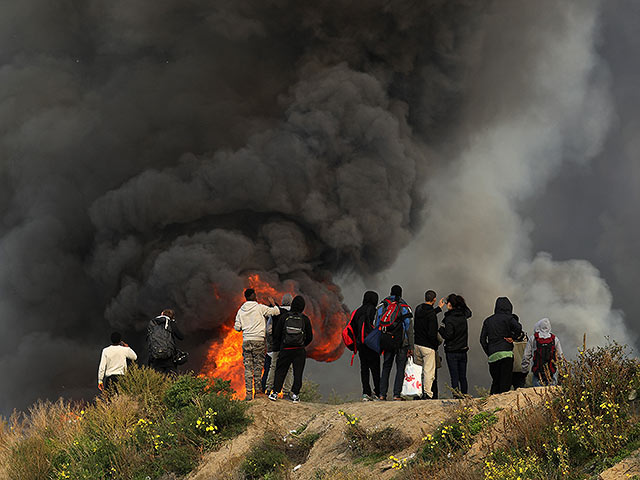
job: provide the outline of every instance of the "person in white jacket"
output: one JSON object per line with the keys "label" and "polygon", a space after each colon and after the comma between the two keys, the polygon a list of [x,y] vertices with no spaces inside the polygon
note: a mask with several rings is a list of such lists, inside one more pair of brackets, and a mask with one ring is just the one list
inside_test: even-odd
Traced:
{"label": "person in white jacket", "polygon": [[521,364],[523,374],[526,373],[531,369],[533,376],[533,386],[557,385],[557,362],[563,358],[562,348],[558,338],[552,333],[550,320],[546,317],[537,322],[534,328],[534,333],[529,339],[525,348]]}
{"label": "person in white jacket", "polygon": [[127,360],[137,361],[137,355],[126,343],[122,342],[121,334],[114,331],[111,335],[111,345],[102,350],[101,358],[98,370],[98,387],[101,391],[105,389],[109,389],[111,385],[115,385],[121,376],[125,374],[127,370]]}
{"label": "person in white jacket", "polygon": [[[250,288],[245,290],[244,295],[246,300],[237,312],[234,326],[235,330],[243,333],[243,354],[245,373],[246,400],[253,400],[253,394],[265,393],[261,391],[261,377],[265,354],[266,317],[279,315],[280,311],[277,306],[270,307],[257,302],[255,290]],[[270,304],[275,305],[273,299],[269,297]]]}

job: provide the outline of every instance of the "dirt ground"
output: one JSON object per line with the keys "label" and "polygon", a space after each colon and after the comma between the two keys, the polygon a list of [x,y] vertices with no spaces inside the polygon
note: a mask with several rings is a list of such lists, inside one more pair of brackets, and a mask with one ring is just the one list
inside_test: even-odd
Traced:
{"label": "dirt ground", "polygon": [[[293,404],[283,399],[273,403],[265,397],[260,397],[253,401],[249,411],[255,420],[247,431],[218,450],[207,455],[198,470],[189,476],[188,480],[234,480],[238,478],[237,469],[254,443],[262,438],[263,433],[268,430],[275,430],[284,436],[306,424],[305,433],[319,433],[320,437],[314,445],[306,462],[292,474],[292,478],[298,480],[313,479],[318,470],[346,466],[354,468],[382,480],[389,480],[395,472],[390,469],[391,461],[385,460],[370,466],[358,465],[354,466],[344,438],[345,419],[337,411],[342,410],[358,417],[365,428],[375,429],[393,425],[411,438],[412,444],[402,451],[394,452],[395,458],[405,458],[417,451],[424,435],[433,432],[441,422],[449,418],[464,405],[460,400],[442,400],[387,402],[364,402],[335,405],[308,403]],[[537,403],[541,398],[539,389],[528,388],[482,399],[465,400],[473,409],[488,410],[499,408],[506,410],[520,408],[530,403]]]}
{"label": "dirt ground", "polygon": [[599,479],[602,480],[613,480],[628,479],[636,476],[640,476],[640,449],[637,450],[631,455],[612,467],[600,474]]}

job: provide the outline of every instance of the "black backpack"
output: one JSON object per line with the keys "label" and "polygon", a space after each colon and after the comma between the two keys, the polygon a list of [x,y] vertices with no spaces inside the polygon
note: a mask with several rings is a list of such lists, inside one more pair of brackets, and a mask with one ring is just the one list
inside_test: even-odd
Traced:
{"label": "black backpack", "polygon": [[303,316],[297,312],[291,312],[284,319],[282,347],[304,347],[305,336],[304,333],[304,326],[305,322]]}
{"label": "black backpack", "polygon": [[150,359],[155,360],[161,360],[173,358],[175,351],[175,344],[170,326],[163,322],[158,323],[157,319],[155,319],[150,322],[147,331],[148,348]]}

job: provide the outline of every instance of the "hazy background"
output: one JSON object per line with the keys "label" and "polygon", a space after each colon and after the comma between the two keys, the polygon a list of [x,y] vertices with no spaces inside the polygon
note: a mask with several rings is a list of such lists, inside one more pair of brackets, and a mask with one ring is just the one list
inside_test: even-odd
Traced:
{"label": "hazy background", "polygon": [[[603,342],[606,335],[635,347],[640,329],[634,282],[640,256],[635,209],[640,176],[637,93],[640,7],[631,0],[556,2],[445,0],[352,3],[340,0],[317,2],[164,0],[150,4],[26,0],[0,6],[0,327],[0,412],[23,408],[41,396],[83,398],[93,395],[99,352],[115,327],[143,354],[143,330],[149,317],[168,304],[177,309],[195,365],[232,311],[248,272],[261,272],[279,286],[290,280],[325,314],[316,326],[321,338],[334,339],[344,307],[357,308],[365,288],[386,295],[392,283],[400,283],[411,306],[419,304],[426,289],[463,294],[474,313],[470,323],[470,385],[488,385],[487,368],[477,338],[482,320],[491,313],[496,296],[509,295],[527,331],[545,315],[571,355],[587,333],[590,344]],[[326,393],[358,394],[358,368],[345,356],[332,364],[309,362],[308,376]],[[449,379],[445,366],[440,372],[441,386]]]}

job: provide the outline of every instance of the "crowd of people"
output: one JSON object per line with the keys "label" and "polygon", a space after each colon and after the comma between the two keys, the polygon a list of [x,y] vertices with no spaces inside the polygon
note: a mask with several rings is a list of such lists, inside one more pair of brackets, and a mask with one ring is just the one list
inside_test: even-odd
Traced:
{"label": "crowd of people", "polygon": [[[402,287],[394,284],[389,295],[380,302],[375,291],[365,291],[361,306],[355,310],[343,332],[344,343],[359,356],[363,401],[387,400],[393,365],[397,366],[392,385],[392,400],[403,400],[402,391],[408,358],[421,367],[421,399],[438,399],[438,370],[443,363],[438,348],[444,343],[444,352],[454,397],[468,394],[467,366],[469,346],[468,323],[472,313],[463,296],[453,293],[437,301],[436,291],[425,291],[425,301],[415,307],[415,313],[402,297]],[[299,402],[306,357],[306,348],[313,340],[312,324],[304,313],[305,299],[301,296],[284,295],[279,305],[270,297],[269,305],[259,304],[254,288],[244,290],[245,301],[237,311],[234,328],[243,335],[242,349],[245,381],[245,400],[252,400],[256,395],[265,394],[274,402],[281,397],[288,398],[295,403]],[[557,363],[563,357],[559,339],[552,333],[549,318],[544,318],[537,322],[532,335],[527,337],[508,297],[500,297],[496,300],[494,314],[484,320],[479,341],[486,355],[492,380],[490,393],[499,393],[524,386],[530,370],[534,386],[557,384]],[[187,354],[176,349],[176,341],[184,338],[176,323],[174,310],[167,309],[150,321],[147,330],[149,366],[162,373],[176,373],[177,365],[186,362]],[[127,361],[136,361],[137,355],[122,339],[120,333],[114,332],[111,337],[111,345],[103,349],[98,372],[98,389],[103,390],[114,384],[126,373]]]}
{"label": "crowd of people", "polygon": [[[472,313],[463,296],[453,293],[436,303],[436,291],[430,290],[425,291],[425,301],[415,308],[415,315],[402,297],[402,287],[394,284],[388,297],[378,304],[378,294],[372,291],[365,292],[362,304],[353,314],[343,334],[346,344],[359,356],[362,386],[362,400],[387,400],[390,376],[394,362],[396,369],[392,390],[393,400],[403,400],[402,389],[407,359],[422,367],[421,400],[438,398],[437,371],[443,361],[437,350],[442,343],[450,378],[450,384],[455,396],[468,394],[467,366],[469,346],[468,323]],[[552,333],[549,318],[544,318],[536,323],[532,337],[527,337],[508,297],[499,297],[496,301],[494,314],[484,320],[479,341],[486,355],[492,380],[490,393],[500,393],[524,386],[528,372],[532,372],[533,386],[557,384],[557,362],[563,357],[559,339]],[[373,380],[373,393],[369,381]],[[437,319],[442,312],[442,321]]]}

